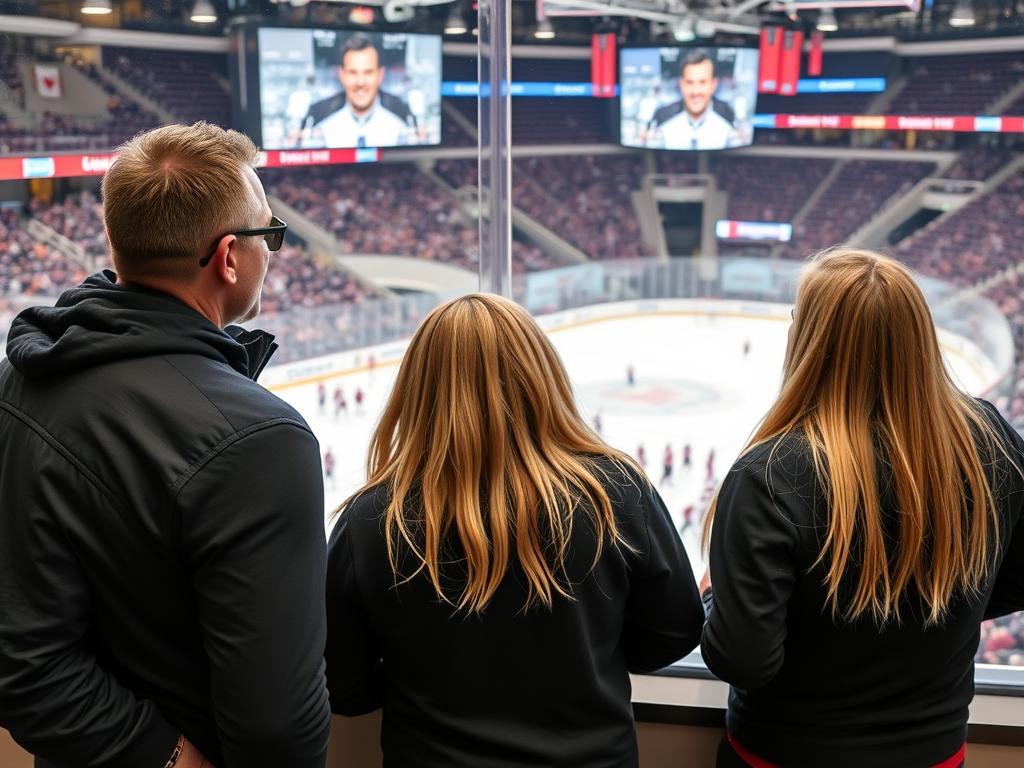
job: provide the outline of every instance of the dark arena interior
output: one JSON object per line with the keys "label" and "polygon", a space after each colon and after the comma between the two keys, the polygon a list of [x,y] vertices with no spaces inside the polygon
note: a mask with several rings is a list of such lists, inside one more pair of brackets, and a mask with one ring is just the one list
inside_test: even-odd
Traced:
{"label": "dark arena interior", "polygon": [[[536,318],[564,360],[581,414],[609,444],[636,458],[658,488],[699,580],[705,568],[700,523],[724,477],[779,388],[797,277],[808,258],[827,247],[849,245],[885,253],[912,270],[928,301],[950,375],[966,393],[990,401],[1016,431],[1024,428],[1024,0],[507,0],[497,5],[469,0],[0,0],[0,335],[27,306],[48,305],[95,272],[112,268],[101,185],[122,143],[157,126],[203,121],[248,134],[260,150],[256,171],[273,213],[288,223],[284,244],[271,255],[259,316],[246,325],[271,331],[280,347],[258,381],[301,413],[320,443],[327,529],[334,509],[366,481],[366,449],[413,331],[443,301],[478,290],[510,296]],[[712,766],[723,729],[728,687],[706,668],[699,649],[663,670],[631,677],[640,766]],[[1024,612],[986,621],[981,628],[967,738],[971,768],[1024,766]],[[328,767],[380,765],[380,714],[333,719]],[[0,767],[24,768],[34,759],[0,727]]]}

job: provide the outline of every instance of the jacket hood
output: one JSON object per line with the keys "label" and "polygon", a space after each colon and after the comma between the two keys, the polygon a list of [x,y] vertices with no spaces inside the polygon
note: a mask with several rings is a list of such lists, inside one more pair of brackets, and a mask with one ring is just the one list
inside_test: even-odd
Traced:
{"label": "jacket hood", "polygon": [[21,312],[13,322],[8,337],[7,354],[12,366],[27,378],[60,376],[111,362],[158,355],[189,354],[204,356],[226,364],[249,378],[255,379],[277,347],[272,336],[261,331],[247,331],[235,325],[222,330],[191,308],[168,294],[134,285],[119,285],[113,272],[106,270],[91,276],[80,285],[62,294],[55,307],[32,307]]}

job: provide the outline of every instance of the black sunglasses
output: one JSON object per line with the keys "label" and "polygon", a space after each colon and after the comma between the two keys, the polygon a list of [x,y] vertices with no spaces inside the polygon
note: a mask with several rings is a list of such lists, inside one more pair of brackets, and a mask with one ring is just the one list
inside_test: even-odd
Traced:
{"label": "black sunglasses", "polygon": [[270,251],[277,251],[282,247],[285,233],[288,225],[282,220],[276,216],[272,216],[270,223],[267,227],[256,228],[229,232],[218,237],[210,254],[200,260],[199,267],[205,267],[211,260],[216,251],[217,244],[221,238],[227,235],[244,236],[263,236]]}

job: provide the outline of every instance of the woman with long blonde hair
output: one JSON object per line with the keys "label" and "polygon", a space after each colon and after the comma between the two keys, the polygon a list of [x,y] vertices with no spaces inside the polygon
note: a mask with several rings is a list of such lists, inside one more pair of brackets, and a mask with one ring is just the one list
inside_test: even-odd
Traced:
{"label": "woman with long blonde hair", "polygon": [[628,673],[650,671],[671,663],[697,646],[704,618],[689,562],[662,501],[630,458],[604,444],[579,416],[565,369],[550,342],[525,309],[496,295],[472,294],[439,306],[423,322],[411,342],[370,446],[367,484],[343,505],[329,545],[327,677],[334,712],[354,716],[383,705],[382,746],[387,767],[602,766],[617,768],[637,765]]}
{"label": "woman with long blonde hair", "polygon": [[904,266],[868,250],[834,249],[809,263],[799,284],[779,395],[724,481],[708,519],[711,588],[703,594],[709,613],[701,648],[709,669],[732,686],[719,766],[919,768],[962,765],[968,707],[973,695],[973,663],[982,619],[1024,608],[1024,526],[1019,525],[1024,486],[1020,469],[1024,443],[992,406],[961,393],[947,373],[926,301]]}

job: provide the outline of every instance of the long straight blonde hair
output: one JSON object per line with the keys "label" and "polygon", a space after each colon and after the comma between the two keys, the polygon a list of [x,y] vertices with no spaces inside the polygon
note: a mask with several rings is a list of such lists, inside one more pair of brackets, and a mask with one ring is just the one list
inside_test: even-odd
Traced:
{"label": "long straight blonde hair", "polygon": [[[985,466],[1000,443],[976,402],[957,388],[944,367],[934,326],[924,296],[904,266],[875,252],[842,248],[822,253],[807,266],[800,280],[779,395],[750,440],[747,449],[796,432],[806,437],[817,475],[827,493],[829,518],[817,564],[824,566],[828,603],[833,613],[851,621],[866,614],[879,623],[900,619],[900,602],[912,587],[923,601],[928,625],[941,622],[955,594],[976,593],[991,569],[999,535],[998,516]],[[888,521],[882,513],[877,462],[885,463],[899,514]],[[705,547],[709,539],[715,507],[714,503],[703,528]]]}
{"label": "long straight blonde hair", "polygon": [[[418,328],[404,357],[394,387],[372,439],[368,457],[368,483],[352,497],[384,485],[391,493],[384,521],[388,558],[397,578],[408,580],[425,571],[439,598],[471,613],[485,610],[515,557],[525,575],[528,591],[526,606],[539,602],[549,607],[556,595],[571,599],[571,585],[564,569],[578,509],[588,516],[598,541],[592,569],[606,544],[621,542],[610,500],[601,480],[605,475],[594,459],[603,455],[622,465],[631,463],[627,456],[608,447],[580,418],[563,364],[550,342],[528,313],[513,302],[494,295],[470,294],[437,307]],[[452,536],[460,546],[462,561],[456,574],[465,585],[456,597],[442,589],[442,549]],[[410,573],[399,573],[399,549],[403,544],[417,563]]]}

